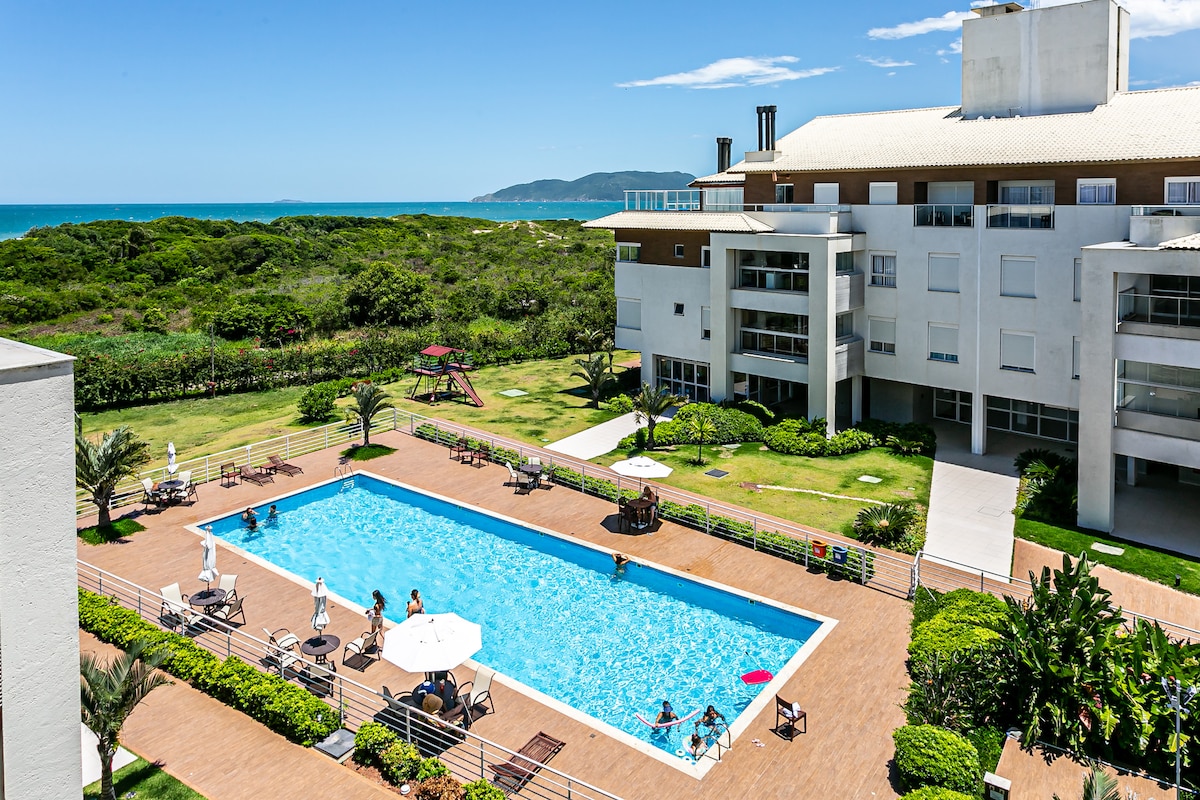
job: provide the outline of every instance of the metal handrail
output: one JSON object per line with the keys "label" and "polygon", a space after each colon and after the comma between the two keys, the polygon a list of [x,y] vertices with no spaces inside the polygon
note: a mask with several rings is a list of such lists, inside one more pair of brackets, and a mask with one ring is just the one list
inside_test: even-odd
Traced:
{"label": "metal handrail", "polygon": [[[460,727],[448,728],[444,721],[417,708],[402,704],[402,709],[394,708],[379,691],[329,669],[329,678],[314,679],[312,669],[320,665],[303,658],[297,658],[297,665],[285,669],[277,658],[272,660],[273,666],[267,667],[264,662],[272,651],[268,642],[218,620],[205,617],[202,625],[193,626],[190,632],[196,644],[222,658],[236,657],[253,666],[291,680],[324,699],[339,716],[343,727],[354,730],[366,721],[383,722],[426,752],[435,751],[458,780],[466,782],[488,778],[488,764],[503,764],[517,753]],[[114,598],[119,605],[137,612],[142,619],[161,625],[160,612],[166,600],[162,595],[81,560],[77,560],[78,585],[96,594]],[[571,800],[620,800],[619,796],[543,764],[537,777],[522,789],[522,796]]]}

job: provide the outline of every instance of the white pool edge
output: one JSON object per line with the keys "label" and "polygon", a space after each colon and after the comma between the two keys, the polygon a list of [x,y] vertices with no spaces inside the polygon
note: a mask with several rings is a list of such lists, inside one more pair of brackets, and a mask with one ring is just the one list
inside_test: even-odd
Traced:
{"label": "white pool edge", "polygon": [[[740,735],[748,729],[757,715],[762,712],[838,623],[836,619],[710,580],[654,562],[633,557],[631,565],[650,567],[677,578],[683,579],[819,622],[818,626],[801,647],[729,726],[730,751]],[[609,724],[498,671],[495,678],[506,686],[650,757],[698,780],[703,778],[719,761],[704,757],[700,762],[668,753]],[[608,555],[608,549],[566,534],[367,471],[358,471],[353,477],[363,476],[461,508],[528,529]],[[302,587],[311,588],[313,584],[282,568],[217,536],[218,545]],[[283,499],[337,482],[345,482],[349,476],[336,476],[259,502],[253,506],[268,506]],[[183,527],[199,536],[203,536],[203,526],[238,512],[234,511],[211,516]],[[331,599],[365,616],[366,608],[330,591]],[[464,665],[477,670],[478,663],[468,659]]]}

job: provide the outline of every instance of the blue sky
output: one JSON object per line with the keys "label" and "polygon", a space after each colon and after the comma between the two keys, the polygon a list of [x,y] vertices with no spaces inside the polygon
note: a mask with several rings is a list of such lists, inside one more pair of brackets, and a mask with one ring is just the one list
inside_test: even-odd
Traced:
{"label": "blue sky", "polygon": [[[0,93],[7,107],[0,129],[0,203],[355,201],[463,200],[516,183],[630,169],[709,173],[715,165],[715,136],[732,136],[735,155],[756,145],[755,105],[777,104],[780,136],[819,114],[957,104],[960,90],[959,21],[971,1],[757,2],[466,2],[125,2],[7,2],[0,6]],[[1122,0],[1134,15],[1130,88],[1174,86],[1200,82],[1200,0]]]}

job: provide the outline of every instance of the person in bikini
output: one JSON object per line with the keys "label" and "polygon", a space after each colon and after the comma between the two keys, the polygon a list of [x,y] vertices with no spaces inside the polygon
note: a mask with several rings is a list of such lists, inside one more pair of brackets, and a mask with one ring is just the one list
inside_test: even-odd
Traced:
{"label": "person in bikini", "polygon": [[423,602],[417,589],[411,590],[411,599],[407,605],[407,616],[410,617],[416,614],[421,614],[425,613]]}

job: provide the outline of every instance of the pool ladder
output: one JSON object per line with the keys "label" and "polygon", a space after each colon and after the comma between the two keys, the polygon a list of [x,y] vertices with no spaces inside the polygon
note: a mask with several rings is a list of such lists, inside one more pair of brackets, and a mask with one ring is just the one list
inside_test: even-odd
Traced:
{"label": "pool ladder", "polygon": [[342,478],[342,490],[354,488],[355,483],[353,467],[349,464],[342,464],[335,467],[334,474],[336,479],[338,477]]}

